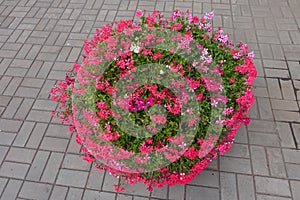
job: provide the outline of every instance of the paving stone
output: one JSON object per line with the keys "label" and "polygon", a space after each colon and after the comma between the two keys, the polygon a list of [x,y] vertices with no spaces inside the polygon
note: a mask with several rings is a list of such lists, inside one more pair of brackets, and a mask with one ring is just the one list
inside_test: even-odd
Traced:
{"label": "paving stone", "polygon": [[257,99],[259,111],[260,117],[261,119],[272,120],[273,118],[273,116],[270,102],[268,98],[262,98],[258,97]]}
{"label": "paving stone", "polygon": [[260,177],[256,176],[255,179],[256,192],[274,195],[287,196],[291,196],[291,195],[288,182],[287,180],[272,178],[264,177]]}
{"label": "paving stone", "polygon": [[281,147],[291,148],[295,148],[296,147],[295,144],[293,134],[291,130],[290,124],[281,122],[276,122],[279,136],[281,144]]}
{"label": "paving stone", "polygon": [[226,156],[237,157],[245,158],[249,158],[250,157],[249,154],[249,150],[247,145],[240,144],[234,143],[233,146],[229,152],[226,152]]}
{"label": "paving stone", "polygon": [[4,189],[5,188],[8,181],[8,179],[4,178],[0,178],[0,197]]}
{"label": "paving stone", "polygon": [[51,117],[51,112],[49,111],[32,110],[31,110],[28,115],[26,119],[31,121],[42,122],[46,122],[46,123],[50,121]]}
{"label": "paving stone", "polygon": [[8,182],[6,187],[2,194],[1,199],[10,200],[15,200],[17,197],[19,191],[22,185],[22,181],[20,180],[10,179],[9,182]]}
{"label": "paving stone", "polygon": [[90,190],[85,190],[83,197],[83,200],[98,199],[104,200],[108,200],[115,199],[116,194],[109,193],[96,191]]}
{"label": "paving stone", "polygon": [[[27,141],[29,136],[30,136],[31,132],[33,129],[35,124],[32,122],[24,122],[18,134],[17,135],[15,140],[14,141],[13,146],[15,146],[24,147]],[[0,121],[1,123],[1,119]]]}
{"label": "paving stone", "polygon": [[5,96],[0,96],[0,104],[1,106],[5,106],[6,107],[9,103],[11,99],[11,97]]}
{"label": "paving stone", "polygon": [[258,97],[269,97],[268,94],[267,88],[257,87],[255,87],[254,92],[255,96]]}
{"label": "paving stone", "polygon": [[34,150],[22,148],[11,147],[6,157],[6,160],[9,161],[13,161],[17,162],[28,163],[30,164],[32,161],[36,151]]}
{"label": "paving stone", "polygon": [[199,198],[199,194],[201,194],[201,198],[206,199],[210,199],[219,200],[219,191],[216,189],[211,188],[207,188],[191,186],[187,185],[189,186],[186,186],[186,200],[194,200]]}
{"label": "paving stone", "polygon": [[278,147],[280,146],[280,142],[279,138],[277,134],[272,134],[257,132],[249,132],[249,143],[251,144],[267,146],[271,146]]}
{"label": "paving stone", "polygon": [[41,178],[41,181],[44,182],[50,183],[54,183],[55,180],[59,169],[62,161],[63,159],[63,155],[62,153],[58,153],[52,152],[48,161],[45,169]]}
{"label": "paving stone", "polygon": [[300,164],[300,158],[299,160],[300,155],[300,151],[293,149],[283,149],[282,152],[283,150],[283,154],[285,162]]}
{"label": "paving stone", "polygon": [[271,78],[282,78],[286,79],[290,78],[290,75],[288,70],[276,69],[265,69],[266,77]]}
{"label": "paving stone", "polygon": [[[167,199],[168,191],[168,186],[165,186],[161,188],[153,188],[153,191],[151,193],[151,197],[153,197],[163,199]],[[126,198],[129,199],[131,198]],[[128,197],[130,197],[129,195]]]}
{"label": "paving stone", "polygon": [[294,199],[300,199],[300,189],[299,191],[300,185],[300,181],[292,181],[290,182],[291,186],[292,195]]}
{"label": "paving stone", "polygon": [[291,198],[282,197],[274,196],[264,195],[258,194],[257,196],[257,200],[291,200]]}
{"label": "paving stone", "polygon": [[251,176],[246,175],[242,175],[238,174],[237,177],[238,193],[239,199],[248,200],[253,200],[255,199],[255,195],[254,184],[253,177]]}
{"label": "paving stone", "polygon": [[173,185],[175,186],[170,186],[169,189],[169,199],[172,200],[184,199],[185,197],[185,186],[183,185]]}
{"label": "paving stone", "polygon": [[296,100],[296,99],[293,86],[291,80],[284,80],[280,79],[281,88],[283,97],[285,99],[292,100]]}
{"label": "paving stone", "polygon": [[24,78],[21,84],[23,86],[28,87],[41,88],[42,84],[43,86],[44,80],[40,79],[30,78]]}
{"label": "paving stone", "polygon": [[282,154],[280,149],[278,148],[267,148],[267,155],[271,176],[275,177],[279,177],[284,178],[286,177],[285,165],[284,163]]}
{"label": "paving stone", "polygon": [[[123,193],[133,195],[145,196],[149,196],[150,194],[151,193],[147,190],[147,186],[143,185],[145,184],[139,183],[138,183],[134,185],[127,183],[121,185],[125,188],[127,189],[122,192]],[[104,183],[107,184],[107,178]],[[103,185],[103,189],[105,188]],[[107,173],[106,176],[108,175]],[[109,183],[112,184],[114,183]],[[114,179],[116,179],[115,177]]]}
{"label": "paving stone", "polygon": [[68,188],[66,187],[58,186],[54,186],[52,193],[50,197],[50,200],[65,200],[66,194],[67,196]]}
{"label": "paving stone", "polygon": [[248,125],[248,129],[249,131],[253,131],[267,133],[275,133],[276,131],[276,123],[272,121],[255,120],[251,120],[250,124]]}
{"label": "paving stone", "polygon": [[1,145],[11,145],[13,141],[16,136],[16,134],[12,133],[5,132],[1,131],[0,134],[0,139],[1,137],[0,144]]}
{"label": "paving stone", "polygon": [[67,154],[66,153],[62,166],[63,168],[79,170],[89,170],[91,165],[91,164],[83,160],[79,155]]}
{"label": "paving stone", "polygon": [[288,163],[286,164],[287,172],[289,179],[293,179],[300,180],[300,173],[299,175],[300,165],[298,164],[292,164]]}
{"label": "paving stone", "polygon": [[19,197],[23,198],[32,199],[43,199],[47,200],[50,195],[51,190],[52,186],[48,184],[46,184],[31,182],[25,181],[20,192]]}
{"label": "paving stone", "polygon": [[292,79],[298,79],[298,80],[300,79],[300,75],[299,71],[300,63],[298,62],[292,61],[288,61],[288,65],[290,73],[291,73]]}
{"label": "paving stone", "polygon": [[226,157],[222,156],[220,159],[220,169],[223,171],[230,172],[243,173],[247,174],[251,174],[250,161],[249,159],[235,158],[230,157]]}
{"label": "paving stone", "polygon": [[18,109],[18,108],[21,103],[23,99],[21,98],[12,98],[9,104],[6,108],[5,111],[2,116],[4,118],[13,118],[14,115]]}
{"label": "paving stone", "polygon": [[71,134],[67,126],[61,125],[55,125],[50,124],[47,131],[46,132],[46,136],[56,137],[61,138],[70,138]]}
{"label": "paving stone", "polygon": [[41,144],[40,148],[44,150],[55,151],[65,152],[66,148],[67,150],[68,141],[67,139],[57,138],[48,137],[44,137]]}
{"label": "paving stone", "polygon": [[244,125],[242,125],[239,130],[238,130],[236,135],[235,137],[235,141],[236,143],[240,143],[247,144],[248,142],[247,130],[246,129]]}
{"label": "paving stone", "polygon": [[3,163],[0,169],[0,176],[12,178],[15,178],[24,179],[27,172],[29,168],[29,165],[27,164],[16,163],[10,162],[3,162]]}
{"label": "paving stone", "polygon": [[73,153],[77,154],[79,153],[81,148],[76,141],[76,134],[72,134],[72,138],[70,140],[67,151],[69,153]]}
{"label": "paving stone", "polygon": [[36,98],[40,90],[36,88],[20,87],[19,87],[16,93],[16,96],[20,97],[35,98]]}
{"label": "paving stone", "polygon": [[29,112],[31,108],[34,101],[34,99],[25,98],[22,102],[22,103],[18,109],[14,117],[14,119],[20,120],[24,120]]}
{"label": "paving stone", "polygon": [[67,198],[65,199],[69,200],[78,199],[82,199],[83,193],[83,189],[75,188],[70,187],[68,191]]}
{"label": "paving stone", "polygon": [[1,131],[16,132],[18,131],[22,124],[22,122],[21,121],[13,120],[4,119],[0,119],[0,129]]}
{"label": "paving stone", "polygon": [[213,187],[219,187],[219,173],[214,171],[209,170],[205,170],[198,175],[198,176],[193,179],[192,180],[189,184],[194,185],[204,186]]}
{"label": "paving stone", "polygon": [[32,163],[28,173],[26,177],[26,180],[39,181],[42,175],[44,169],[47,163],[47,161],[49,157],[50,153],[45,151],[38,151]]}
{"label": "paving stone", "polygon": [[250,146],[250,148],[252,163],[253,173],[257,175],[269,175],[268,165],[266,155],[265,150],[263,147],[257,146]]}
{"label": "paving stone", "polygon": [[133,198],[135,200],[147,200],[149,199],[145,197],[141,197],[138,196]]}
{"label": "paving stone", "polygon": [[93,165],[92,167],[88,178],[87,185],[86,187],[90,189],[99,190],[101,190],[102,184],[103,184],[105,171],[103,170],[101,171],[97,170]]}
{"label": "paving stone", "polygon": [[220,183],[221,195],[221,199],[225,200],[229,199],[228,200],[236,199],[238,198],[237,191],[236,180],[236,176],[235,174],[227,173],[222,173],[221,171],[220,176]]}
{"label": "paving stone", "polygon": [[279,69],[288,69],[287,65],[285,61],[271,60],[263,60],[263,63],[266,68]]}
{"label": "paving stone", "polygon": [[78,171],[73,170],[61,169],[58,176],[56,183],[61,185],[79,187],[84,188],[87,180],[88,174],[88,172]]}
{"label": "paving stone", "polygon": [[298,111],[299,109],[298,105],[296,101],[287,100],[271,99],[271,104],[273,109],[278,110],[285,110],[294,111]]}
{"label": "paving stone", "polygon": [[0,147],[0,154],[1,152],[0,157],[0,162],[1,164],[4,159],[9,149],[9,147],[1,146]]}
{"label": "paving stone", "polygon": [[133,196],[125,195],[121,194],[117,194],[117,200],[132,200],[133,198]]}
{"label": "paving stone", "polygon": [[107,191],[111,191],[111,192],[115,191],[115,190],[113,186],[113,184],[117,184],[118,186],[119,182],[118,179],[113,177],[113,176],[109,174],[110,173],[106,171],[103,182],[102,190]]}
{"label": "paving stone", "polygon": [[279,121],[290,122],[300,122],[300,114],[299,112],[287,111],[279,110],[275,110],[273,111],[275,119],[275,120]]}
{"label": "paving stone", "polygon": [[39,147],[42,140],[47,127],[47,124],[41,123],[36,123],[36,125],[33,130],[26,144],[26,147],[31,148],[37,148]]}
{"label": "paving stone", "polygon": [[11,81],[11,77],[3,76],[0,80],[0,92],[2,95],[4,91],[10,82]]}
{"label": "paving stone", "polygon": [[[300,125],[298,124],[294,124],[293,122],[292,127],[295,138],[297,144],[298,144],[300,144]],[[299,145],[297,147],[299,150],[300,146]]]}

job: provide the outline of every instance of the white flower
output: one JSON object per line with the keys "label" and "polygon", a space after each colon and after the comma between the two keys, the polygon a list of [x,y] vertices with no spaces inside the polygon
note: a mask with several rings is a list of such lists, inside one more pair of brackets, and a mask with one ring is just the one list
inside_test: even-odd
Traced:
{"label": "white flower", "polygon": [[165,73],[164,72],[163,70],[160,70],[160,73],[161,75]]}
{"label": "white flower", "polygon": [[139,53],[140,49],[140,47],[139,46],[135,44],[131,44],[130,51],[133,51],[135,53]]}
{"label": "white flower", "polygon": [[170,69],[170,66],[169,65],[165,65],[167,66],[165,67]]}

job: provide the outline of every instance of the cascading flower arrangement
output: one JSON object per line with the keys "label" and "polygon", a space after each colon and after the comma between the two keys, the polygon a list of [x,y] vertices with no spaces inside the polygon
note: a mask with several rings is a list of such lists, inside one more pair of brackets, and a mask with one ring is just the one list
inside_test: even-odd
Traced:
{"label": "cascading flower arrangement", "polygon": [[[136,15],[141,21],[126,20],[104,25],[101,30],[97,29],[93,39],[84,41],[85,54],[82,58],[82,65],[75,63],[72,72],[67,73],[65,81],[60,82],[51,89],[52,100],[59,102],[59,111],[53,114],[58,116],[62,122],[69,124],[70,131],[76,133],[76,142],[80,144],[85,155],[84,160],[94,163],[98,170],[105,169],[112,175],[120,178],[131,184],[142,182],[147,185],[149,190],[154,186],[161,187],[165,185],[186,184],[202,171],[218,156],[228,151],[231,147],[235,136],[242,123],[246,125],[250,122],[248,112],[254,101],[252,85],[257,72],[253,63],[253,52],[248,52],[248,46],[244,43],[235,45],[229,40],[229,36],[220,28],[213,30],[212,26],[213,12],[208,13],[202,18],[193,15],[188,11],[184,13],[179,10],[174,10],[170,19],[165,19],[162,13],[155,11],[147,15],[144,11],[137,10]],[[115,185],[117,192],[125,189]]]}

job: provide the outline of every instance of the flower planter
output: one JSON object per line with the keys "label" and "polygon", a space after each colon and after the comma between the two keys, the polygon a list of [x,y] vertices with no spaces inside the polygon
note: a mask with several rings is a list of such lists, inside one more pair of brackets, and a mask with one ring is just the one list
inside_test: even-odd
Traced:
{"label": "flower planter", "polygon": [[[131,184],[142,182],[146,184],[149,190],[154,186],[161,187],[165,185],[186,184],[210,164],[212,160],[230,149],[237,131],[243,122],[246,126],[249,122],[248,112],[254,101],[252,85],[257,73],[253,63],[253,53],[248,51],[247,45],[243,43],[236,45],[232,43],[222,29],[213,30],[211,23],[213,12],[207,14],[202,18],[178,10],[174,10],[170,19],[165,19],[162,13],[156,11],[147,15],[141,11],[135,12],[140,21],[127,20],[105,25],[97,31],[92,40],[84,42],[85,54],[82,58],[82,65],[74,63],[74,70],[66,75],[66,80],[53,87],[51,91],[52,99],[60,103],[60,110],[56,113],[64,123],[69,124],[70,131],[76,133],[76,141],[80,144],[85,155],[84,160],[94,163],[98,169],[107,169],[114,177],[119,177]],[[117,192],[124,189],[115,185]]]}

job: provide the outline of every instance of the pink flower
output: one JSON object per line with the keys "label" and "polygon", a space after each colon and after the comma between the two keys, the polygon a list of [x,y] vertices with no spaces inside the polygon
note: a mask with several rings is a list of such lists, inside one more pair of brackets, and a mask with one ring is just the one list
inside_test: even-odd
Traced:
{"label": "pink flower", "polygon": [[171,20],[173,20],[182,16],[182,12],[181,11],[177,9],[178,10],[174,10],[172,13]]}
{"label": "pink flower", "polygon": [[233,111],[233,107],[228,107],[230,108],[225,108],[223,112],[222,113],[222,114],[227,116],[231,114],[234,110]]}
{"label": "pink flower", "polygon": [[162,58],[162,56],[161,52],[158,52],[153,55],[153,59],[156,60]]}
{"label": "pink flower", "polygon": [[168,121],[167,120],[163,114],[159,115],[160,114],[155,114],[157,115],[153,115],[151,119],[153,119],[151,120],[157,124],[164,124]]}
{"label": "pink flower", "polygon": [[176,24],[172,24],[171,27],[172,30],[180,30],[182,28],[182,24],[180,23]]}
{"label": "pink flower", "polygon": [[212,11],[210,12],[205,14],[204,19],[208,20],[212,20],[214,16],[214,11]]}
{"label": "pink flower", "polygon": [[113,185],[116,192],[121,192],[125,190],[125,188],[123,187],[119,187],[115,184]]}
{"label": "pink flower", "polygon": [[139,17],[143,16],[143,12],[141,10],[137,10],[135,14],[138,18]]}

